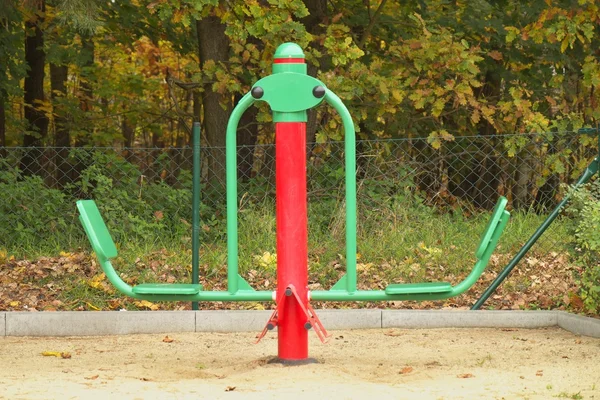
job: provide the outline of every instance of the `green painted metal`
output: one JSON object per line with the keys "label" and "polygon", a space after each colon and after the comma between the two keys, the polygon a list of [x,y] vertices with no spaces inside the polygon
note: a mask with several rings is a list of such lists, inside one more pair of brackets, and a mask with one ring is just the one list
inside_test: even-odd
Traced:
{"label": "green painted metal", "polygon": [[[519,251],[478,299],[470,309],[475,310],[480,309],[484,303],[495,291],[498,287],[508,276],[523,257],[531,248],[557,217],[570,198],[570,192],[568,192],[562,200],[548,216],[522,247]],[[599,171],[599,164],[600,156],[591,162],[582,175],[574,185],[574,188],[577,188],[589,181],[591,177]]]}
{"label": "green painted metal", "polygon": [[77,207],[80,213],[79,217],[105,274],[107,278],[116,289],[129,297],[154,301],[272,301],[273,291],[255,291],[238,275],[244,290],[239,290],[234,294],[228,292],[202,291],[201,284],[171,284],[149,283],[132,286],[124,282],[115,270],[110,260],[118,255],[116,247],[96,205],[93,200],[81,200],[77,202]]}
{"label": "green painted metal", "polygon": [[[278,46],[274,55],[274,59],[305,59],[304,53],[301,47],[295,43],[290,43],[288,42]],[[307,66],[305,62],[300,62],[298,63],[274,63],[272,66],[272,73],[276,74],[284,72],[292,72],[307,75]]]}
{"label": "green painted metal", "polygon": [[142,284],[133,286],[132,289],[133,293],[140,294],[170,295],[191,295],[199,293],[202,289],[202,285],[198,284],[169,284],[151,283]]}
{"label": "green painted metal", "polygon": [[345,273],[331,288],[330,290],[346,290],[347,286],[347,276]]}
{"label": "green painted metal", "polygon": [[[192,147],[193,149],[193,177],[192,200],[192,284],[199,284],[199,269],[200,229],[200,182],[201,178],[200,163],[200,146],[201,142],[200,133],[200,122],[194,122],[193,127]],[[192,302],[192,310],[198,310],[199,306],[197,302]]]}
{"label": "green painted metal", "polygon": [[[489,259],[509,219],[510,215],[508,211],[503,210],[502,216],[494,228],[494,233],[486,250],[481,260],[478,260],[470,274],[461,282],[448,291],[443,282],[435,282],[434,285],[438,285],[440,292],[434,292],[425,284],[415,284],[412,290],[399,291],[399,293],[386,293],[387,290],[371,291],[358,290],[351,292],[341,290],[319,291],[311,292],[311,299],[317,301],[390,301],[394,300],[398,301],[413,300],[440,300],[456,296],[461,294],[471,287],[477,280],[489,262]],[[390,285],[393,291],[394,286]],[[422,292],[417,291],[422,288]]]}
{"label": "green painted metal", "polygon": [[[264,93],[261,98],[256,100],[267,102],[273,112],[284,113],[291,113],[304,112],[309,109],[316,106],[322,102],[324,98],[318,98],[313,95],[313,88],[319,86],[326,87],[321,81],[308,75],[290,72],[270,75],[261,79],[253,85],[253,88],[259,87],[263,89]],[[305,122],[303,121],[294,121],[297,122]]]}
{"label": "green painted metal", "polygon": [[305,55],[302,49],[298,44],[291,42],[287,42],[278,46],[273,56],[274,59],[292,59],[299,58],[304,59]]}
{"label": "green painted metal", "polygon": [[[324,100],[340,114],[344,127],[345,141],[346,227],[346,274],[328,291],[315,291],[310,293],[312,300],[355,301],[405,300],[429,300],[442,299],[458,295],[473,285],[485,268],[509,219],[509,213],[504,210],[506,199],[500,198],[476,252],[478,260],[470,274],[455,287],[446,282],[435,282],[412,284],[391,284],[384,290],[371,291],[357,290],[356,256],[357,252],[356,223],[356,172],[355,131],[351,115],[341,100],[318,80],[306,75],[306,63],[294,62],[273,65],[274,75],[262,79],[254,86],[263,88],[263,95],[259,99],[268,102],[279,122],[286,121],[297,122],[306,115],[306,110],[319,104]],[[227,228],[227,248],[228,266],[227,291],[204,291],[197,281],[198,275],[195,271],[193,284],[143,284],[132,287],[123,281],[113,268],[110,259],[117,256],[117,249],[94,202],[90,200],[77,201],[81,221],[108,280],[121,292],[130,297],[155,301],[272,301],[274,293],[270,291],[256,291],[239,275],[238,258],[238,241],[236,140],[238,124],[244,112],[257,100],[249,92],[240,101],[231,114],[226,131]],[[199,163],[199,125],[194,124],[194,140],[193,241],[199,244],[199,187],[199,171],[195,171]],[[296,59],[305,58],[301,48],[292,42],[278,47],[275,57]],[[323,86],[324,95],[321,99],[311,92],[315,86]],[[193,257],[193,265],[200,260]]]}
{"label": "green painted metal", "polygon": [[476,257],[478,260],[482,258],[487,248],[494,233],[494,229],[489,229],[493,226],[497,225],[508,202],[506,198],[501,197],[497,203],[492,213],[492,216],[489,220],[476,251]]}
{"label": "green painted metal", "polygon": [[102,259],[108,259],[116,257],[117,253],[116,247],[113,241],[96,205],[93,200],[81,200],[76,202],[80,215],[80,220],[82,223],[88,238],[97,256]]}
{"label": "green painted metal", "polygon": [[325,97],[325,101],[335,109],[340,115],[343,123],[345,134],[345,181],[346,191],[345,190],[346,203],[346,290],[351,293],[356,291],[357,283],[356,264],[357,242],[357,222],[356,183],[356,164],[355,133],[354,124],[351,116],[348,110],[339,97],[326,88]]}
{"label": "green painted metal", "polygon": [[238,291],[254,291],[255,289],[251,287],[249,283],[240,275],[238,273]]}
{"label": "green painted metal", "polygon": [[236,293],[239,287],[238,246],[237,187],[237,128],[241,117],[246,110],[253,104],[255,100],[248,92],[239,102],[232,112],[228,122],[226,133],[226,182],[227,200],[226,204],[227,208],[227,243],[228,255],[227,259],[228,267],[228,276],[227,281],[229,293]]}
{"label": "green painted metal", "polygon": [[402,294],[420,294],[443,293],[450,292],[452,289],[452,285],[447,282],[427,282],[425,283],[394,284],[388,285],[385,289],[385,293],[389,295]]}

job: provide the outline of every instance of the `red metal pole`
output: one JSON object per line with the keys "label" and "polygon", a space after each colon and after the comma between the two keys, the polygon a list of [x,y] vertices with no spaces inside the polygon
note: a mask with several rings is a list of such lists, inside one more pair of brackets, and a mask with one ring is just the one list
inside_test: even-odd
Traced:
{"label": "red metal pole", "polygon": [[288,287],[294,286],[303,307],[298,306],[295,296],[289,295],[277,305],[279,318],[278,323],[278,355],[281,360],[302,360],[308,358],[308,332],[305,326],[307,318],[302,309],[308,305],[308,254],[306,168],[306,122],[279,122],[275,124],[276,136],[276,211],[277,233],[277,298],[282,299]]}

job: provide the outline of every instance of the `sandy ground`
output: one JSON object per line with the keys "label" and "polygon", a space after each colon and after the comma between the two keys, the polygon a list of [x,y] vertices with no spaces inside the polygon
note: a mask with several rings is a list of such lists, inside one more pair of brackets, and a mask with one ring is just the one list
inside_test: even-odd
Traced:
{"label": "sandy ground", "polygon": [[[541,329],[459,329],[334,331],[328,344],[321,344],[311,332],[310,355],[320,363],[301,366],[284,366],[267,362],[277,353],[276,333],[271,333],[257,345],[253,345],[254,333],[176,333],[167,335],[173,342],[164,341],[166,335],[144,335],[56,338],[0,337],[0,399],[273,399],[289,398],[322,399],[547,399],[555,398],[600,399],[600,339],[580,337],[556,328]],[[70,353],[71,359],[41,355],[48,351]]]}

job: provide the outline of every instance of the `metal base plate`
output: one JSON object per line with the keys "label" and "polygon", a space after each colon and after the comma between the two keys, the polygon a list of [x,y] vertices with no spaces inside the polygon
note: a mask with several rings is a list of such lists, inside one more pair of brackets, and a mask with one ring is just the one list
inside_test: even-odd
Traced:
{"label": "metal base plate", "polygon": [[266,362],[268,363],[266,364],[281,364],[285,366],[298,366],[312,364],[316,364],[320,362],[314,358],[310,358],[294,360],[280,359],[279,357],[275,357]]}

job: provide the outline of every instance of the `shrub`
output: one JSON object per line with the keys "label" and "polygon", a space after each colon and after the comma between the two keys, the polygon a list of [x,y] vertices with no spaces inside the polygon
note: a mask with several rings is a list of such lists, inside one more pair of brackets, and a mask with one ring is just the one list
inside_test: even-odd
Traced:
{"label": "shrub", "polygon": [[23,176],[17,168],[8,167],[4,171],[0,171],[0,229],[0,235],[7,248],[14,247],[19,248],[35,246],[44,246],[46,241],[56,242],[79,234],[73,224],[75,220],[75,212],[66,195],[59,190],[46,187],[42,179],[38,176]]}
{"label": "shrub", "polygon": [[600,181],[597,180],[592,183],[584,186],[576,190],[572,193],[572,201],[567,211],[573,218],[573,222],[572,231],[574,235],[579,262],[583,265],[583,271],[580,277],[581,296],[587,310],[596,313],[600,312]]}

